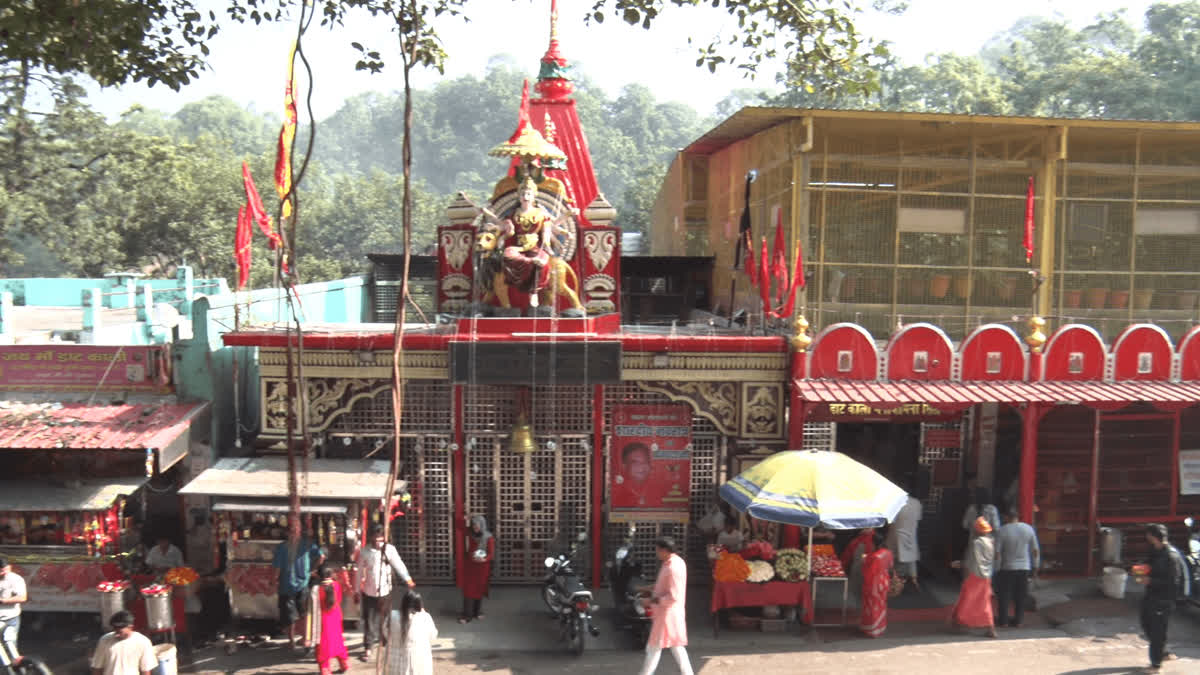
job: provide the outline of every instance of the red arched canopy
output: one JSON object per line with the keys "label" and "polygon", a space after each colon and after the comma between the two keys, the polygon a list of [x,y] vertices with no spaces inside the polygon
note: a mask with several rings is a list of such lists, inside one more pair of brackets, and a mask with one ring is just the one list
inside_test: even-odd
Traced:
{"label": "red arched canopy", "polygon": [[1114,359],[1113,374],[1114,380],[1147,380],[1164,381],[1169,379],[1171,374],[1173,351],[1170,339],[1164,330],[1152,324],[1138,324],[1127,327],[1116,340],[1113,347]]}
{"label": "red arched canopy", "polygon": [[927,323],[918,323],[905,326],[892,336],[887,347],[887,377],[891,380],[930,380],[945,381],[951,379],[953,351],[952,343],[946,334],[939,328]]}
{"label": "red arched canopy", "polygon": [[817,337],[811,350],[809,377],[814,379],[829,378],[859,380],[873,380],[877,378],[878,368],[878,356],[874,340],[866,330],[857,324],[849,323],[838,323],[825,328]]}
{"label": "red arched canopy", "polygon": [[1093,327],[1077,324],[1070,324],[1059,329],[1050,339],[1046,346],[1043,362],[1043,371],[1039,379],[1035,373],[1033,379],[1069,381],[1099,381],[1104,379],[1106,352],[1102,338]]}
{"label": "red arched canopy", "polygon": [[960,347],[961,381],[1020,381],[1025,379],[1027,359],[1019,337],[1013,329],[1001,324],[988,324],[979,327],[964,340]]}

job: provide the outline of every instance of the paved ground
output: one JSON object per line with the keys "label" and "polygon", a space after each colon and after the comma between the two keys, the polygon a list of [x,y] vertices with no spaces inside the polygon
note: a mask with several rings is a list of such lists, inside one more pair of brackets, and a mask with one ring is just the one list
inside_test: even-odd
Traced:
{"label": "paved ground", "polygon": [[[1146,664],[1146,644],[1138,635],[1135,597],[1119,601],[1100,597],[1092,583],[1065,587],[1066,602],[1046,608],[1028,618],[1025,629],[1005,629],[998,640],[947,632],[935,616],[908,622],[892,621],[885,638],[871,641],[851,629],[793,626],[785,633],[725,630],[714,639],[702,589],[689,595],[690,650],[696,672],[705,674],[746,673],[765,675],[821,670],[849,673],[937,673],[1105,675],[1132,672]],[[495,588],[484,621],[461,626],[454,621],[458,597],[453,588],[422,588],[441,632],[435,648],[437,673],[636,673],[643,655],[631,649],[625,634],[613,629],[604,609],[597,623],[603,631],[581,658],[570,657],[555,639],[553,626],[533,588]],[[312,657],[293,654],[278,641],[267,641],[228,656],[220,643],[195,649],[182,672],[210,675],[265,673],[313,675],[317,669]],[[22,643],[27,653],[49,654],[58,675],[86,674],[86,653],[96,637],[80,633],[74,639],[43,639],[55,635],[55,626],[48,625],[40,630],[22,630]],[[1163,670],[1169,673],[1200,673],[1200,622],[1192,615],[1177,616],[1172,625],[1173,649],[1182,657]],[[348,631],[347,639],[352,655],[351,675],[376,673],[376,664],[359,661],[361,637]],[[677,672],[669,655],[665,655],[659,673]]]}

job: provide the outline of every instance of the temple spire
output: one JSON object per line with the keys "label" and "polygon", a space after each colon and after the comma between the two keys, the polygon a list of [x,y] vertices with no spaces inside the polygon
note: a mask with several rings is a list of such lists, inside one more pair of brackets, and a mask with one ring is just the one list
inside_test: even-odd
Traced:
{"label": "temple spire", "polygon": [[550,15],[550,36],[547,50],[542,58],[537,83],[535,88],[542,100],[551,101],[565,101],[574,89],[570,81],[570,67],[567,61],[561,54],[557,26],[558,15],[557,6],[557,0],[551,0]]}

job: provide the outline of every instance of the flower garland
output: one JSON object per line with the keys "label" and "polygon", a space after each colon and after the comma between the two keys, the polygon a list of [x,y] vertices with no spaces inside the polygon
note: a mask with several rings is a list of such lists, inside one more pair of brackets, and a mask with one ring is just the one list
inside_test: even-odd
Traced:
{"label": "flower garland", "polygon": [[739,583],[744,581],[750,576],[750,566],[745,559],[735,553],[721,552],[714,566],[714,579],[719,582]]}
{"label": "flower garland", "polygon": [[99,583],[96,588],[99,592],[105,593],[110,592],[123,592],[130,587],[130,582],[127,580],[119,580],[117,581],[107,581]]}
{"label": "flower garland", "polygon": [[782,549],[777,552],[775,563],[775,573],[781,580],[790,582],[806,581],[808,574],[808,555],[800,549]]}
{"label": "flower garland", "polygon": [[819,577],[845,577],[845,572],[841,563],[836,557],[817,555],[812,559],[812,571],[814,576]]}
{"label": "flower garland", "polygon": [[774,559],[776,555],[774,547],[768,542],[761,540],[754,540],[742,548],[741,555],[748,560],[755,560],[770,561]]}
{"label": "flower garland", "polygon": [[759,560],[749,562],[750,572],[748,576],[747,581],[754,583],[764,583],[770,581],[775,575],[775,571],[770,562]]}

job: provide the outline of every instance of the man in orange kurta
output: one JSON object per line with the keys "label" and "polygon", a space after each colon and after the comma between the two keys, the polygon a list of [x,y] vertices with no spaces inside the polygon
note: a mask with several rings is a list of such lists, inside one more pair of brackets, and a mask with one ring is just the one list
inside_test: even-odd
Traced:
{"label": "man in orange kurta", "polygon": [[656,670],[663,649],[670,649],[683,675],[694,675],[686,650],[687,638],[685,607],[687,573],[686,564],[676,552],[677,548],[675,541],[670,536],[656,540],[656,555],[662,563],[650,598],[643,601],[653,613],[652,626],[646,648],[647,652],[641,675],[649,675]]}

